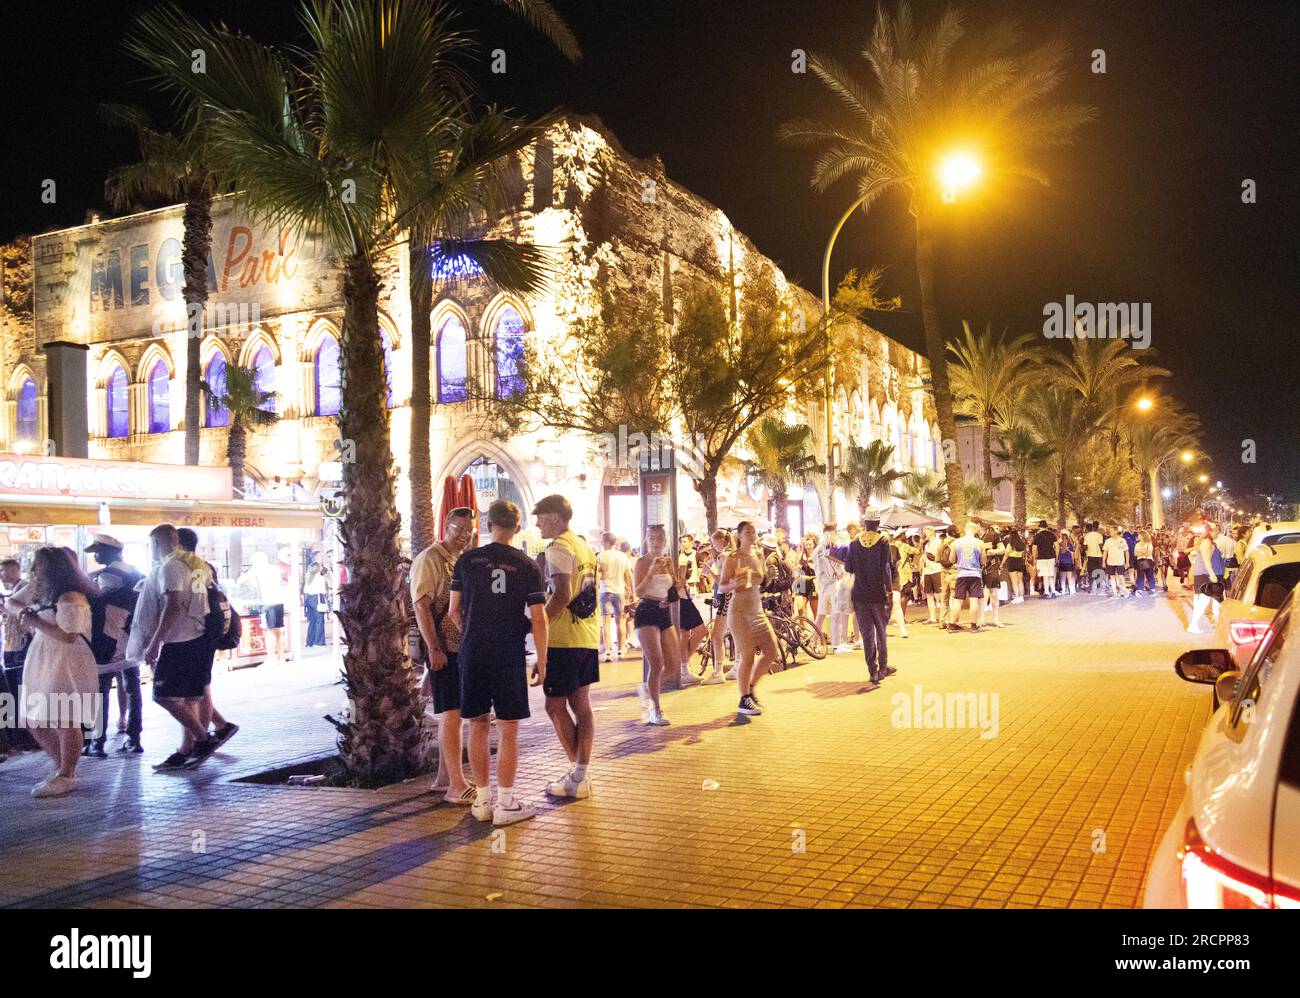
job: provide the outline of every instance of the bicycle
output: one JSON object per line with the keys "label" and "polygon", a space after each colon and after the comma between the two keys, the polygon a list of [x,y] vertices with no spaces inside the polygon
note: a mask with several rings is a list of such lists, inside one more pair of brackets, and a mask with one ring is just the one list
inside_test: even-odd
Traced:
{"label": "bicycle", "polygon": [[829,652],[825,638],[807,618],[795,615],[779,593],[764,598],[764,607],[777,638],[779,656],[778,662],[774,663],[772,671],[783,671],[799,664],[799,653],[803,650],[812,660],[823,660]]}

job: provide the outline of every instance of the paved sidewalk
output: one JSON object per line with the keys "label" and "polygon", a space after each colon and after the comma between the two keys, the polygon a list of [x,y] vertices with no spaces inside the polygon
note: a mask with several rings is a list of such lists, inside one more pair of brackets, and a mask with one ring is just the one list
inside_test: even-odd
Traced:
{"label": "paved sidewalk", "polygon": [[[55,906],[788,906],[1127,907],[1139,903],[1147,859],[1182,798],[1184,772],[1209,711],[1209,694],[1174,677],[1172,659],[1192,643],[1180,630],[1187,613],[1179,600],[1109,600],[1082,596],[1002,608],[1007,630],[953,636],[913,622],[910,640],[891,639],[891,662],[900,673],[869,693],[860,655],[840,655],[772,677],[759,688],[766,714],[747,720],[736,717],[734,683],[666,695],[667,728],[643,727],[633,689],[640,663],[609,665],[595,697],[598,729],[592,800],[557,805],[536,792],[565,765],[534,690],[534,718],[523,727],[519,788],[544,804],[537,819],[499,832],[427,794],[428,778],[379,791],[269,787],[229,782],[271,765],[328,751],[334,732],[320,717],[338,708],[337,666],[324,659],[217,676],[217,704],[244,728],[222,753],[191,774],[158,775],[148,767],[173,748],[174,730],[155,706],[148,707],[145,756],[82,761],[78,792],[61,799],[33,801],[27,793],[48,767],[43,757],[25,753],[0,765],[0,904]],[[930,693],[983,695],[985,726],[937,726]]]}

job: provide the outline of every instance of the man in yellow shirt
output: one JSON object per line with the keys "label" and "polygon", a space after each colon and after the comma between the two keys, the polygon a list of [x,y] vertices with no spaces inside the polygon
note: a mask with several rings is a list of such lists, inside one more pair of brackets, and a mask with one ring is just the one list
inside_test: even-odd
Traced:
{"label": "man in yellow shirt", "polygon": [[589,699],[589,685],[599,681],[599,616],[597,611],[596,558],[586,539],[569,530],[573,509],[566,498],[554,493],[541,499],[532,510],[541,536],[550,541],[545,552],[545,573],[550,591],[545,609],[549,623],[548,666],[543,686],[547,712],[572,767],[563,777],[548,784],[545,792],[556,797],[587,798],[592,794],[588,769],[594,738],[594,718]]}

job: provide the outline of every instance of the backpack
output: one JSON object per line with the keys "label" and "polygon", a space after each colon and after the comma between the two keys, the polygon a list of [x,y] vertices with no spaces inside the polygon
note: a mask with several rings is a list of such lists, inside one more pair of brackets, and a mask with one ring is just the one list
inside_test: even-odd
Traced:
{"label": "backpack", "polygon": [[939,562],[945,570],[951,568],[957,563],[953,552],[951,539],[946,539],[941,544],[938,555]]}
{"label": "backpack", "polygon": [[124,572],[107,567],[95,574],[109,573],[121,579],[123,584],[111,592],[99,592],[87,598],[91,608],[92,632],[88,643],[97,664],[108,664],[117,657],[119,640],[109,629],[123,634],[123,642],[131,627],[138,597],[135,586],[144,577],[136,571]]}
{"label": "backpack", "polygon": [[225,593],[214,583],[208,587],[208,599],[209,609],[204,620],[204,633],[216,650],[232,650],[238,648],[242,635],[242,623],[239,614],[234,611]]}

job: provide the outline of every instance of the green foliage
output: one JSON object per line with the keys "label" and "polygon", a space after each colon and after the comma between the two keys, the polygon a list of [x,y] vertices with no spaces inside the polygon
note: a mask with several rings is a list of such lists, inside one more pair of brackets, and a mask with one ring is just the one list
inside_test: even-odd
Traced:
{"label": "green foliage", "polygon": [[946,482],[938,472],[927,470],[919,470],[909,474],[901,480],[901,489],[904,499],[911,505],[927,513],[934,514],[946,509],[948,505],[948,494]]}
{"label": "green foliage", "polygon": [[879,440],[873,440],[863,447],[851,439],[846,451],[843,470],[837,475],[836,485],[854,498],[860,510],[863,514],[873,500],[880,501],[888,498],[892,493],[894,483],[906,477],[906,473],[892,468],[894,457],[894,447]]}

